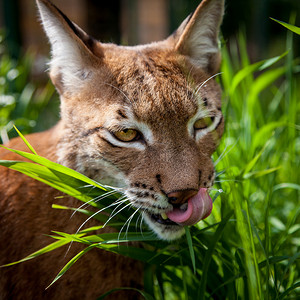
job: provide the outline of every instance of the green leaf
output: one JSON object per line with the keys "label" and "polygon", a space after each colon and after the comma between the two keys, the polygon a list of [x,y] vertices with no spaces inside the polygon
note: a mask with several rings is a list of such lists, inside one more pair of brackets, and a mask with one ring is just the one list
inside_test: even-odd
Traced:
{"label": "green leaf", "polygon": [[260,128],[259,129],[255,134],[253,137],[253,141],[251,147],[254,151],[257,147],[263,146],[263,145],[270,137],[275,129],[280,128],[287,126],[287,122],[284,122],[281,121],[277,122],[270,122]]}
{"label": "green leaf", "polygon": [[220,191],[219,189],[213,197],[212,200],[213,204],[217,198],[223,193],[224,193],[224,191],[220,189]]}
{"label": "green leaf", "polygon": [[286,56],[289,52],[290,51],[287,51],[285,52],[279,56],[274,57],[263,61],[262,60],[263,64],[259,67],[258,71],[262,71],[268,68],[279,61]]}
{"label": "green leaf", "polygon": [[[86,248],[80,252],[69,261],[62,269],[50,284],[46,289],[47,289],[52,285],[68,271],[73,264],[77,262],[82,256],[92,249],[95,248],[96,245],[90,245],[90,246]],[[81,275],[84,276],[84,274]]]}
{"label": "green leaf", "polygon": [[273,188],[273,192],[281,189],[287,189],[285,188],[294,189],[300,191],[300,186],[299,184],[291,183],[281,183],[279,184],[274,186]]}
{"label": "green leaf", "polygon": [[[273,256],[275,257],[270,257],[267,259],[263,261],[258,264],[259,268],[262,269],[267,266],[270,265],[275,265],[278,263],[286,261],[290,259],[290,257],[288,256]],[[242,265],[240,266],[243,271],[238,274],[234,276],[227,281],[223,283],[214,290],[212,294],[213,294],[222,287],[227,285],[232,282],[233,282],[242,277],[246,277],[246,273],[245,270],[243,270],[243,266]],[[240,265],[240,260],[238,260],[237,261]]]}
{"label": "green leaf", "polygon": [[54,231],[53,232],[61,236],[70,240],[76,241],[88,244],[92,243],[105,244],[116,244],[133,242],[152,241],[156,241],[159,239],[151,233],[145,233],[141,234],[132,232],[128,232],[126,238],[121,238],[118,232],[110,233],[103,233],[95,235],[91,235],[87,236],[82,234],[88,233],[93,230],[98,230],[103,228],[103,226],[98,226],[85,229],[76,234],[70,234],[62,232]]}
{"label": "green leaf", "polygon": [[275,172],[280,169],[281,169],[281,166],[280,166],[278,167],[277,167],[269,169],[259,171],[255,171],[251,172],[248,173],[243,176],[244,179],[255,178],[256,178],[267,175],[268,174]]}
{"label": "green leaf", "polygon": [[247,76],[252,75],[253,75],[254,72],[258,71],[262,71],[268,68],[279,61],[284,57],[287,55],[288,51],[287,51],[282,54],[283,55],[278,56],[265,60],[249,65],[246,66],[236,73],[234,77],[233,76],[232,84],[230,90],[230,95],[234,94],[237,87]]}
{"label": "green leaf", "polygon": [[65,245],[69,243],[71,241],[65,240],[61,240],[50,244],[43,248],[33,253],[18,261],[6,264],[0,267],[6,267],[21,263],[26,261],[37,257],[43,254],[47,253]]}
{"label": "green leaf", "polygon": [[14,129],[16,130],[18,134],[22,139],[29,149],[33,154],[37,155],[36,151],[34,149],[31,145],[22,134],[17,128],[14,124]]}
{"label": "green leaf", "polygon": [[300,287],[300,281],[295,283],[281,294],[279,296],[277,299],[280,300],[285,299],[285,297],[297,288]]}
{"label": "green leaf", "polygon": [[257,163],[259,159],[265,150],[265,149],[269,143],[269,141],[267,141],[267,142],[264,146],[255,157],[251,159],[251,161],[247,163],[247,165],[243,168],[245,168],[243,172],[243,177],[247,176],[247,175],[254,167]]}
{"label": "green leaf", "polygon": [[124,255],[138,260],[156,265],[158,265],[162,264],[172,266],[181,264],[180,263],[179,257],[171,256],[168,254],[156,253],[158,252],[140,248],[129,246],[125,246],[117,244],[105,243],[100,243],[102,244],[97,244],[97,248],[98,248],[118,254]]}
{"label": "green leaf", "polygon": [[265,71],[265,72],[256,78],[251,87],[247,101],[250,112],[253,116],[256,116],[258,112],[257,107],[258,95],[270,85],[275,83],[274,82],[286,72],[286,68],[284,67],[279,67],[281,68],[277,68]]}
{"label": "green leaf", "polygon": [[[5,166],[9,168],[20,172],[24,174],[37,180],[47,184],[54,188],[63,192],[84,202],[90,201],[94,197],[88,196],[80,191],[79,187],[82,187],[82,182],[80,185],[78,182],[74,185],[79,189],[77,189],[69,185],[73,182],[71,178],[62,173],[53,172],[46,167],[36,164],[28,162],[16,161],[6,161],[0,160],[0,165]],[[92,201],[90,204],[95,206]],[[62,178],[66,179],[63,182]],[[73,183],[74,184],[74,179]]]}
{"label": "green leaf", "polygon": [[68,233],[61,232],[55,231],[51,231],[54,233],[58,235],[59,236],[52,236],[50,237],[55,238],[68,241],[69,242],[78,242],[90,245],[91,243],[86,240],[85,239],[85,233],[68,234]]}
{"label": "green leaf", "polygon": [[13,152],[38,164],[42,165],[50,170],[52,170],[56,172],[59,172],[70,177],[71,178],[72,177],[79,180],[103,190],[103,191],[107,191],[107,189],[99,183],[74,170],[66,167],[57,163],[51,161],[43,157],[37,155],[22,151],[12,149],[5,147],[1,146],[4,148],[9,151]]}
{"label": "green leaf", "polygon": [[185,231],[188,245],[189,249],[189,251],[192,263],[194,274],[196,273],[196,267],[195,254],[194,250],[193,245],[191,234],[188,226],[186,226],[184,227]]}
{"label": "green leaf", "polygon": [[300,252],[299,252],[297,253],[296,253],[291,257],[290,258],[281,277],[281,279],[279,287],[279,289],[281,285],[282,286],[284,279],[285,281],[286,275],[289,272],[290,268],[295,262],[297,260],[300,258]]}
{"label": "green leaf", "polygon": [[269,18],[276,22],[280,24],[291,31],[299,35],[300,35],[300,27],[297,27],[293,25],[287,23],[273,18]]}
{"label": "green leaf", "polygon": [[209,247],[205,254],[204,263],[202,269],[202,275],[198,292],[198,297],[195,299],[204,300],[205,296],[207,281],[209,270],[209,266],[211,262],[213,253],[215,250],[216,245],[220,238],[225,228],[225,227],[233,213],[233,211],[230,211],[225,217],[219,225],[216,231],[212,237],[211,238]]}
{"label": "green leaf", "polygon": [[[54,204],[53,203],[52,208],[56,209],[67,210],[75,211],[74,212],[74,214],[78,212],[86,215],[90,217],[93,216],[92,218],[99,221],[100,222],[104,224],[108,219],[110,217],[101,213],[95,214],[95,212],[92,212],[85,209],[76,208],[70,207]],[[111,222],[110,225],[111,226],[112,226]],[[82,230],[81,232],[83,232]]]}

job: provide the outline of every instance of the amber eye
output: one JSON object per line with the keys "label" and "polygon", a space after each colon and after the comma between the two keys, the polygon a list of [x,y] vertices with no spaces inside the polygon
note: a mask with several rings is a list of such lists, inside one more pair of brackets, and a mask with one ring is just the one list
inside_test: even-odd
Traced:
{"label": "amber eye", "polygon": [[125,142],[129,142],[133,141],[137,139],[139,135],[138,131],[137,131],[133,129],[125,129],[121,131],[114,132],[114,136],[119,140]]}
{"label": "amber eye", "polygon": [[214,119],[213,117],[204,117],[206,118],[198,119],[194,124],[194,128],[195,130],[199,130],[204,129],[208,127],[213,123]]}

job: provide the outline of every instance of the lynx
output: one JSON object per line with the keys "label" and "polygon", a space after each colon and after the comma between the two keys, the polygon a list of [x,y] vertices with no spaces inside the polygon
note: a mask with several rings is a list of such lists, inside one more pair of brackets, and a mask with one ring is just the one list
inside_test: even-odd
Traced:
{"label": "lynx", "polygon": [[[184,225],[193,225],[210,214],[212,204],[208,192],[214,181],[215,173],[211,157],[223,133],[224,123],[221,111],[221,90],[214,78],[220,65],[220,55],[218,45],[218,35],[224,9],[224,0],[203,0],[193,14],[188,17],[172,35],[163,41],[131,47],[100,43],[88,35],[48,0],[36,0],[42,23],[51,45],[50,77],[61,98],[61,120],[56,126],[46,132],[36,133],[26,137],[38,154],[76,170],[102,183],[118,187],[132,204],[143,211],[143,218],[150,228],[159,238],[170,241],[181,237],[184,232]],[[80,245],[74,245],[65,258],[65,248],[16,266],[0,269],[0,299],[92,299],[115,287],[133,287],[142,288],[142,265],[136,261],[99,250],[91,251],[74,265],[71,271],[48,289],[44,290],[66,261],[80,250]],[[56,198],[60,193],[45,185],[14,171],[0,167],[0,182],[1,264],[18,260],[48,244],[50,239],[44,236],[54,230],[74,233],[84,220],[80,216],[70,219],[66,212],[51,209],[52,202],[79,207],[78,201],[69,197]],[[8,142],[7,147],[24,150],[23,142],[19,137]],[[1,150],[0,159],[21,159],[8,151]],[[113,299],[133,299],[137,295],[125,293],[114,294]]]}

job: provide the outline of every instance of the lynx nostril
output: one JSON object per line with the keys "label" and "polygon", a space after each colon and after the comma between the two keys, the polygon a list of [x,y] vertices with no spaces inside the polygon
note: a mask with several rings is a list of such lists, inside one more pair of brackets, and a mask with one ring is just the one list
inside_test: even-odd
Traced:
{"label": "lynx nostril", "polygon": [[188,190],[183,190],[172,192],[167,194],[168,200],[170,204],[183,204],[187,202],[187,200],[198,193],[198,191],[193,189],[186,189]]}

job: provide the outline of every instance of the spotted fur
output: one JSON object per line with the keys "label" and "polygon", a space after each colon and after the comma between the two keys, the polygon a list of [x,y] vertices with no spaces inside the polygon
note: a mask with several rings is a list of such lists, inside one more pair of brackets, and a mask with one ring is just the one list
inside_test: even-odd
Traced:
{"label": "spotted fur", "polygon": [[[175,33],[163,41],[141,46],[128,47],[101,43],[88,36],[85,32],[72,22],[48,0],[37,0],[43,26],[51,44],[50,77],[61,97],[61,121],[53,128],[47,132],[31,135],[27,137],[38,153],[80,172],[103,183],[118,187],[131,204],[140,209],[143,218],[158,237],[167,240],[177,239],[184,233],[183,227],[168,220],[163,222],[158,216],[173,209],[176,198],[167,196],[182,191],[194,191],[212,186],[215,175],[211,156],[215,150],[222,135],[224,123],[221,111],[221,90],[215,79],[218,71],[220,60],[218,45],[218,34],[224,8],[224,0],[203,0],[194,13],[184,21]],[[102,252],[86,254],[85,263],[74,265],[72,274],[63,278],[46,292],[44,289],[61,266],[58,261],[63,258],[63,250],[55,254],[50,254],[36,263],[19,266],[13,271],[1,269],[0,284],[0,299],[94,299],[106,290],[119,286],[141,287],[141,266],[129,259]],[[75,232],[83,221],[79,219],[68,220],[63,212],[51,210],[51,203],[58,202],[71,206],[78,204],[75,199],[53,199],[58,193],[52,189],[14,172],[1,168],[0,179],[2,184],[0,213],[1,233],[1,262],[6,263],[20,258],[46,244],[46,239],[40,234],[49,234],[51,230]],[[130,141],[121,141],[115,133],[130,129],[139,133]],[[195,121],[206,118],[210,120],[209,124],[200,129],[195,129]],[[23,149],[21,139],[14,139],[7,146]],[[15,159],[14,155],[1,150],[1,159]],[[121,294],[112,299],[133,299],[135,297]],[[79,249],[75,245],[70,254]]]}

